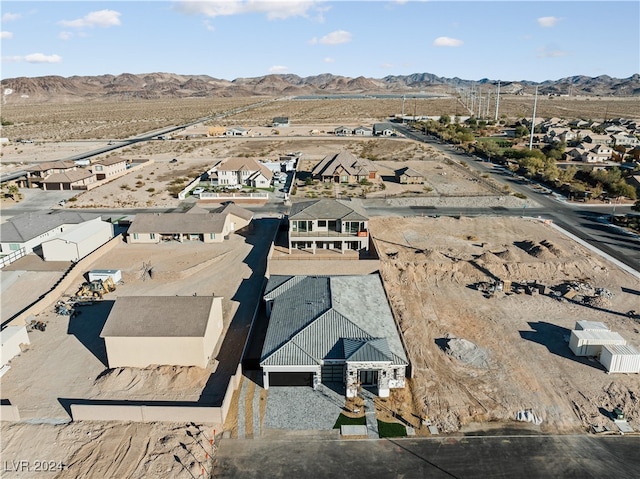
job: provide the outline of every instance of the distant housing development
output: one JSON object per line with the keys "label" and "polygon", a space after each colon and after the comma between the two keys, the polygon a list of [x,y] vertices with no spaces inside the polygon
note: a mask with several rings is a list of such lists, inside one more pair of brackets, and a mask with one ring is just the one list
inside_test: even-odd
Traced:
{"label": "distant housing development", "polygon": [[322,383],[338,383],[346,386],[346,397],[355,397],[363,385],[375,388],[379,397],[388,397],[391,389],[404,387],[406,370],[408,363],[379,275],[355,276],[272,276],[267,283],[264,295],[267,311],[270,318],[260,362],[263,372],[263,382],[266,390],[271,386],[306,385],[316,387]]}

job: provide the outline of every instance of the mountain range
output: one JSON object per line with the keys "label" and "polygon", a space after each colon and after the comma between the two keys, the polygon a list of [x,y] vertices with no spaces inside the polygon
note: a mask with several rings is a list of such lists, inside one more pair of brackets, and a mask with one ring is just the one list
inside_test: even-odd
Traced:
{"label": "mountain range", "polygon": [[[484,91],[496,88],[498,81],[486,79],[474,81],[457,78],[447,78],[428,73],[416,73],[409,75],[392,75],[377,79],[363,77],[351,78],[327,73],[313,76],[303,77],[292,74],[274,74],[250,78],[238,78],[231,81],[203,75],[183,75],[170,73],[124,74],[116,75],[84,76],[63,77],[59,76],[23,77],[4,79],[0,82],[3,89],[3,104],[42,102],[105,101],[123,99],[152,99],[198,97],[282,96],[393,93],[450,93],[456,88],[480,88]],[[635,74],[622,80],[604,75],[596,77],[576,76],[538,83],[527,81],[501,81],[500,92],[506,94],[532,94],[536,85],[541,95],[640,96],[640,74]]]}

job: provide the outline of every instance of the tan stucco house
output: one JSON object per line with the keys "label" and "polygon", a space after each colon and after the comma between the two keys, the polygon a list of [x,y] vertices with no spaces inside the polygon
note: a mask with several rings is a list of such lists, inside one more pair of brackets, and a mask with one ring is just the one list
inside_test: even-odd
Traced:
{"label": "tan stucco house", "polygon": [[117,177],[126,173],[127,169],[127,160],[123,158],[110,158],[95,163],[92,167],[98,181]]}
{"label": "tan stucco house", "polygon": [[253,217],[252,213],[234,204],[228,204],[210,212],[196,207],[185,213],[141,213],[136,215],[127,233],[127,243],[157,243],[172,241],[184,242],[189,241],[200,241],[206,243],[221,243],[228,235],[249,225]]}
{"label": "tan stucco house", "polygon": [[312,171],[312,177],[318,179],[323,182],[329,182],[353,184],[364,180],[371,181],[375,181],[379,180],[378,169],[376,165],[370,160],[355,157],[351,152],[344,150],[336,153],[328,155],[315,166]]}
{"label": "tan stucco house", "polygon": [[197,366],[203,368],[207,366],[222,332],[223,323],[222,308],[222,297],[206,296],[121,296],[115,302],[100,335],[105,341],[109,368],[128,367],[143,368],[153,365]]}

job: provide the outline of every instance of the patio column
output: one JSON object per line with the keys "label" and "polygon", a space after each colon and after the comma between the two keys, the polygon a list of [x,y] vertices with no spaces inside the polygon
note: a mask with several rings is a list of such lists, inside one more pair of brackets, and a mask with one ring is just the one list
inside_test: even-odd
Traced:
{"label": "patio column", "polygon": [[263,387],[266,391],[267,390],[269,389],[269,375],[268,371],[263,371]]}

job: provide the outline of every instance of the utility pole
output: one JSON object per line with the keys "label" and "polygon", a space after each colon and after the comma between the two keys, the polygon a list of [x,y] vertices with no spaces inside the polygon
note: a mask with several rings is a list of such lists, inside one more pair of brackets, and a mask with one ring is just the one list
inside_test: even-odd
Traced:
{"label": "utility pole", "polygon": [[499,111],[500,91],[500,81],[498,81],[497,90],[496,102],[495,119],[496,123],[498,121]]}
{"label": "utility pole", "polygon": [[536,110],[537,104],[538,90],[538,86],[536,86],[535,91],[534,103],[532,120],[531,124],[531,128],[529,146],[529,150],[532,150],[533,140],[535,125]]}
{"label": "utility pole", "polygon": [[403,95],[402,100],[402,124],[406,123],[405,122],[405,95]]}

